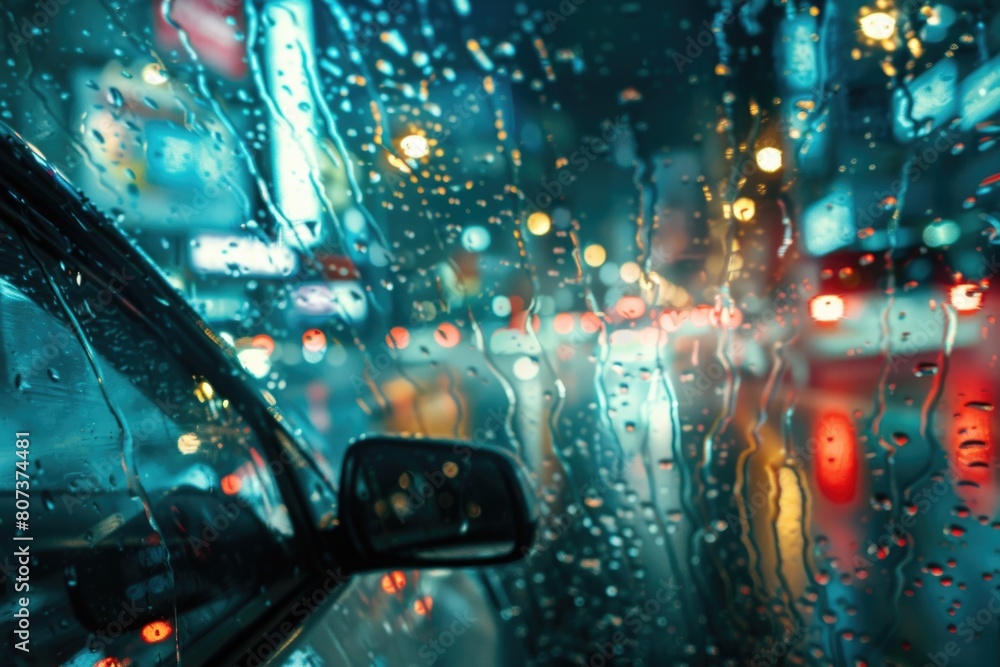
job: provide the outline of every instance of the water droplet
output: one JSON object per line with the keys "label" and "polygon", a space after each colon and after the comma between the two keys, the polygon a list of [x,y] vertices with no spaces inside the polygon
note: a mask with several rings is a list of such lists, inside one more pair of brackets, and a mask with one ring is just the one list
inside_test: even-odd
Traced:
{"label": "water droplet", "polygon": [[124,99],[121,93],[117,88],[111,87],[108,91],[107,97],[108,101],[112,106],[116,108],[120,108],[124,103]]}
{"label": "water droplet", "polygon": [[945,529],[945,534],[950,535],[956,537],[961,537],[965,535],[966,531],[963,527],[953,524]]}
{"label": "water droplet", "polygon": [[873,501],[873,507],[876,509],[886,510],[887,511],[892,509],[892,500],[887,495],[879,493],[874,496]]}

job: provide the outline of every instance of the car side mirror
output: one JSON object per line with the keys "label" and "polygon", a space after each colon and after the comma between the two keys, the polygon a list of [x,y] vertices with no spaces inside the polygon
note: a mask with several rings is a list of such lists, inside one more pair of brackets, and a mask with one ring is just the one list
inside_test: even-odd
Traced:
{"label": "car side mirror", "polygon": [[380,436],[363,438],[349,446],[344,461],[339,495],[340,527],[333,534],[335,548],[345,569],[352,571],[413,567],[457,567],[508,562],[521,558],[531,546],[537,522],[534,497],[519,462],[504,452],[467,443]]}

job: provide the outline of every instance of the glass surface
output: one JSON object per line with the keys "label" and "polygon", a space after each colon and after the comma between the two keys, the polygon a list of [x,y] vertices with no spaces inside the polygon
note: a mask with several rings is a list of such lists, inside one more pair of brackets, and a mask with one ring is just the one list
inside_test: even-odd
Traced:
{"label": "glass surface", "polygon": [[997,304],[992,288],[1000,261],[1000,9],[995,3],[958,0],[631,0],[350,0],[53,2],[8,2],[1,13],[0,117],[31,142],[149,255],[278,403],[301,416],[328,471],[337,471],[350,438],[379,432],[468,439],[517,454],[533,474],[544,510],[537,546],[519,563],[483,571],[376,573],[359,577],[294,649],[335,665],[569,665],[630,664],[994,665],[998,609]]}
{"label": "glass surface", "polygon": [[[26,664],[93,664],[108,660],[163,664],[204,659],[220,644],[219,628],[230,634],[262,615],[272,597],[278,598],[304,576],[289,516],[260,438],[227,399],[179,362],[166,342],[136,319],[133,308],[118,295],[132,276],[123,271],[107,282],[98,281],[90,270],[56,260],[0,223],[0,306],[5,378],[0,419],[11,433],[24,432],[26,465],[5,471],[5,498],[13,508],[17,499],[27,500],[26,524],[6,523],[6,605],[24,597],[33,620],[28,653],[15,651],[17,618],[4,617],[4,654]],[[24,553],[31,566],[27,576],[19,571]]]}

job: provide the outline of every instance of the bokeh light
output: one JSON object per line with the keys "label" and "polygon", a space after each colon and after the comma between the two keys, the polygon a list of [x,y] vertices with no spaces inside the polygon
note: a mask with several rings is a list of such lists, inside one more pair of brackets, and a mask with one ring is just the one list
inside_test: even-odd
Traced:
{"label": "bokeh light", "polygon": [[883,12],[874,12],[861,17],[859,22],[863,34],[870,39],[879,41],[889,39],[895,33],[896,27],[896,21],[894,17],[887,13]]}
{"label": "bokeh light", "polygon": [[750,222],[754,217],[756,213],[756,207],[753,199],[746,197],[741,197],[734,202],[732,208],[733,215],[739,222]]}
{"label": "bokeh light", "polygon": [[622,264],[619,270],[619,276],[623,282],[631,284],[637,282],[641,276],[642,272],[637,263],[633,262],[627,262]]}
{"label": "bokeh light", "polygon": [[435,341],[442,347],[447,349],[455,347],[461,341],[461,335],[457,327],[450,323],[441,323],[435,331],[434,336]]}
{"label": "bokeh light", "polygon": [[845,306],[843,298],[837,295],[820,295],[812,299],[809,304],[810,314],[815,321],[828,323],[835,322],[844,316]]}
{"label": "bokeh light", "polygon": [[982,306],[983,294],[978,285],[972,284],[960,284],[951,288],[949,295],[950,304],[959,312],[973,312],[979,310]]}
{"label": "bokeh light", "polygon": [[541,236],[549,232],[551,228],[551,220],[548,214],[538,211],[529,215],[527,222],[528,230],[533,234],[537,236]]}
{"label": "bokeh light", "polygon": [[420,159],[430,154],[430,146],[428,140],[423,136],[415,134],[411,134],[403,138],[400,142],[400,146],[405,156],[412,159]]}
{"label": "bokeh light", "polygon": [[772,173],[778,171],[782,166],[782,154],[781,150],[775,147],[763,147],[756,152],[756,161],[761,170],[765,172]]}
{"label": "bokeh light", "polygon": [[606,260],[607,254],[605,248],[599,244],[591,244],[585,248],[583,256],[585,262],[588,266],[596,268],[602,266]]}

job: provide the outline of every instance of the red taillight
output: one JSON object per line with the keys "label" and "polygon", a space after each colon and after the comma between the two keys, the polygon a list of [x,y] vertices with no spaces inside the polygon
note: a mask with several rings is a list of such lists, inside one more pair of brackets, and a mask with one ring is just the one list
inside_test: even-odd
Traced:
{"label": "red taillight", "polygon": [[325,350],[327,346],[327,340],[323,331],[314,328],[308,330],[303,334],[302,339],[303,347],[306,351],[316,353]]}
{"label": "red taillight", "polygon": [[643,315],[646,311],[646,305],[641,297],[629,295],[620,298],[616,307],[617,314],[624,319],[637,319]]}
{"label": "red taillight", "polygon": [[959,312],[974,312],[978,310],[982,307],[983,293],[978,285],[970,284],[960,284],[951,288],[949,294],[949,300],[953,307]]}
{"label": "red taillight", "polygon": [[410,332],[405,327],[397,326],[390,329],[390,330],[386,337],[386,342],[389,347],[395,349],[402,350],[408,347],[410,340]]}
{"label": "red taillight", "polygon": [[435,342],[442,347],[447,349],[452,348],[459,344],[461,338],[461,334],[458,328],[453,324],[445,322],[440,324],[434,333]]}
{"label": "red taillight", "polygon": [[228,474],[220,479],[220,486],[223,492],[227,495],[234,495],[238,493],[242,486],[242,479],[236,474]]}
{"label": "red taillight", "polygon": [[990,482],[993,444],[992,439],[991,412],[981,409],[974,403],[961,408],[955,415],[952,443],[959,483],[973,484],[977,487],[983,487]]}
{"label": "red taillight", "polygon": [[166,621],[153,621],[143,627],[140,634],[143,640],[147,643],[156,643],[166,639],[172,634],[172,626]]}
{"label": "red taillight", "polygon": [[391,594],[399,592],[406,586],[407,580],[405,574],[401,571],[394,571],[383,576],[381,582],[381,586],[384,592]]}
{"label": "red taillight", "polygon": [[560,334],[568,334],[572,332],[575,326],[575,321],[573,315],[569,313],[561,313],[556,315],[553,321],[553,327],[556,332]]}
{"label": "red taillight", "polygon": [[828,323],[835,322],[844,317],[845,309],[845,304],[843,298],[837,295],[819,295],[810,300],[809,305],[810,314],[813,319],[818,322]]}
{"label": "red taillight", "polygon": [[602,326],[602,322],[599,316],[592,312],[586,312],[581,317],[581,328],[586,334],[595,333],[601,330]]}
{"label": "red taillight", "polygon": [[430,613],[433,606],[433,598],[430,596],[425,596],[416,600],[413,605],[413,609],[417,614],[422,616]]}
{"label": "red taillight", "polygon": [[821,415],[815,425],[814,436],[816,445],[814,463],[816,481],[820,491],[830,501],[836,503],[847,503],[853,501],[856,495],[859,466],[856,437],[853,422],[847,413],[838,411],[832,411]]}
{"label": "red taillight", "polygon": [[257,334],[251,340],[251,347],[258,349],[264,350],[267,354],[269,356],[273,354],[275,350],[275,341],[271,336],[264,334]]}

